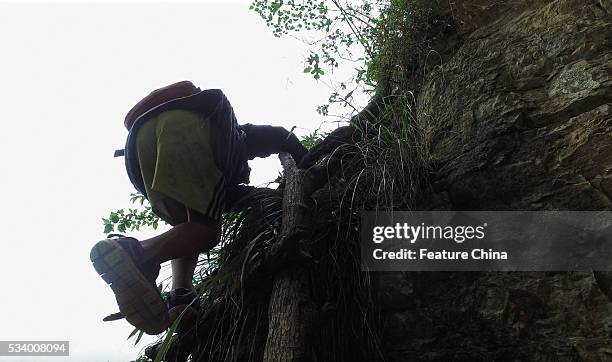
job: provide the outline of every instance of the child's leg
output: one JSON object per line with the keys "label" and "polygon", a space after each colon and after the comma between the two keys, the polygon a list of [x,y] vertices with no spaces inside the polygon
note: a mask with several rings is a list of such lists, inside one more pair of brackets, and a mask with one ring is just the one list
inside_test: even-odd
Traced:
{"label": "child's leg", "polygon": [[197,254],[196,256],[173,259],[171,262],[172,268],[172,289],[175,290],[181,288],[193,290],[193,277],[195,269],[197,265],[198,258]]}
{"label": "child's leg", "polygon": [[219,241],[221,229],[220,223],[182,205],[173,200],[166,203],[175,220],[179,220],[180,224],[176,225],[170,230],[158,236],[142,241],[142,247],[152,260],[160,264],[168,260],[172,260],[173,289],[180,288],[192,289],[192,280],[199,253],[211,250]]}
{"label": "child's leg", "polygon": [[266,157],[274,153],[287,152],[291,154],[295,162],[299,163],[302,158],[307,152],[306,148],[304,147],[294,134],[289,132],[282,127],[265,125],[260,125],[246,124],[241,126],[246,134],[246,141],[247,155],[248,159],[252,159],[256,157]]}
{"label": "child's leg", "polygon": [[220,231],[220,225],[217,221],[209,224],[203,224],[196,222],[187,222],[175,226],[168,231],[158,236],[144,240],[141,243],[143,248],[147,255],[148,259],[160,264],[169,260],[181,258],[190,258],[202,252],[208,251],[218,242]]}

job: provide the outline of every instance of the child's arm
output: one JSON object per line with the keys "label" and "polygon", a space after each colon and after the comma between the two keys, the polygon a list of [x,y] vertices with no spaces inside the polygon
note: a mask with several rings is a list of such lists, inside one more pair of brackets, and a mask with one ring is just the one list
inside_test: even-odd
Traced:
{"label": "child's arm", "polygon": [[302,145],[296,136],[282,127],[277,126],[245,124],[241,126],[246,135],[245,143],[246,143],[247,158],[252,159],[256,157],[266,157],[274,153],[287,152],[291,154],[297,165],[307,152],[306,148]]}

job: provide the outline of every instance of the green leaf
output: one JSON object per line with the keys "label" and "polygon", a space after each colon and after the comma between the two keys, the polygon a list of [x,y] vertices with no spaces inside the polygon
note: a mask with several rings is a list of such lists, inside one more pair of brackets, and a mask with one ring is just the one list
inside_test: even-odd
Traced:
{"label": "green leaf", "polygon": [[111,224],[107,224],[104,226],[104,230],[103,233],[105,234],[112,233],[110,232],[114,231],[114,226]]}
{"label": "green leaf", "polygon": [[130,334],[127,339],[129,340],[131,338],[136,335],[139,331],[137,328],[134,328],[134,329]]}
{"label": "green leaf", "polygon": [[143,331],[139,331],[139,333],[134,344],[135,345],[137,345],[141,339],[144,333]]}
{"label": "green leaf", "polygon": [[172,342],[172,337],[178,325],[179,324],[186,309],[185,309],[177,318],[173,323],[170,328],[167,332],[155,358],[153,362],[162,362],[166,356]]}

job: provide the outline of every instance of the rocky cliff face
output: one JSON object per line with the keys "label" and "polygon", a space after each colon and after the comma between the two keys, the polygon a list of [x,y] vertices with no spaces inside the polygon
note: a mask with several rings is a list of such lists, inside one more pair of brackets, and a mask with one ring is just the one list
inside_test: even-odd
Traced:
{"label": "rocky cliff face", "polygon": [[[451,29],[433,43],[435,56],[416,68],[415,73],[424,74],[414,90],[417,100],[417,120],[432,171],[431,191],[420,208],[467,210],[612,210],[612,2],[605,0],[525,0],[502,2],[487,0],[451,1],[438,15],[446,21]],[[382,275],[386,350],[391,360],[533,360],[537,361],[612,360],[612,304],[600,290],[590,272],[552,273],[390,273]]]}

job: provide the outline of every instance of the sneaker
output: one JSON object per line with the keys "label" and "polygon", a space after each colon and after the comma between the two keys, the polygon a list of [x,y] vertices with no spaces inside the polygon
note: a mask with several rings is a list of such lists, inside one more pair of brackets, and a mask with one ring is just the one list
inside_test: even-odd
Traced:
{"label": "sneaker", "polygon": [[170,320],[172,324],[178,317],[182,315],[181,320],[177,327],[177,331],[180,332],[194,325],[200,308],[199,301],[195,299],[199,296],[192,290],[184,288],[178,288],[172,291],[164,293],[163,297],[167,307]]}
{"label": "sneaker", "polygon": [[159,273],[160,266],[147,260],[143,257],[144,252],[138,240],[128,237],[118,237],[102,240],[95,244],[91,250],[90,257],[95,269],[105,282],[109,284],[115,295],[120,312],[130,324],[148,334],[153,335],[159,334],[169,327],[170,321],[168,310],[156,286],[155,281]]}
{"label": "sneaker", "polygon": [[[198,302],[194,302],[198,295],[192,290],[184,288],[178,288],[170,292],[163,292],[162,297],[167,308],[171,325],[181,314],[185,309],[189,309],[184,314],[182,318],[183,321],[193,319],[197,316],[198,311],[200,310],[200,306]],[[106,322],[125,318],[120,311],[109,315],[102,319]]]}

